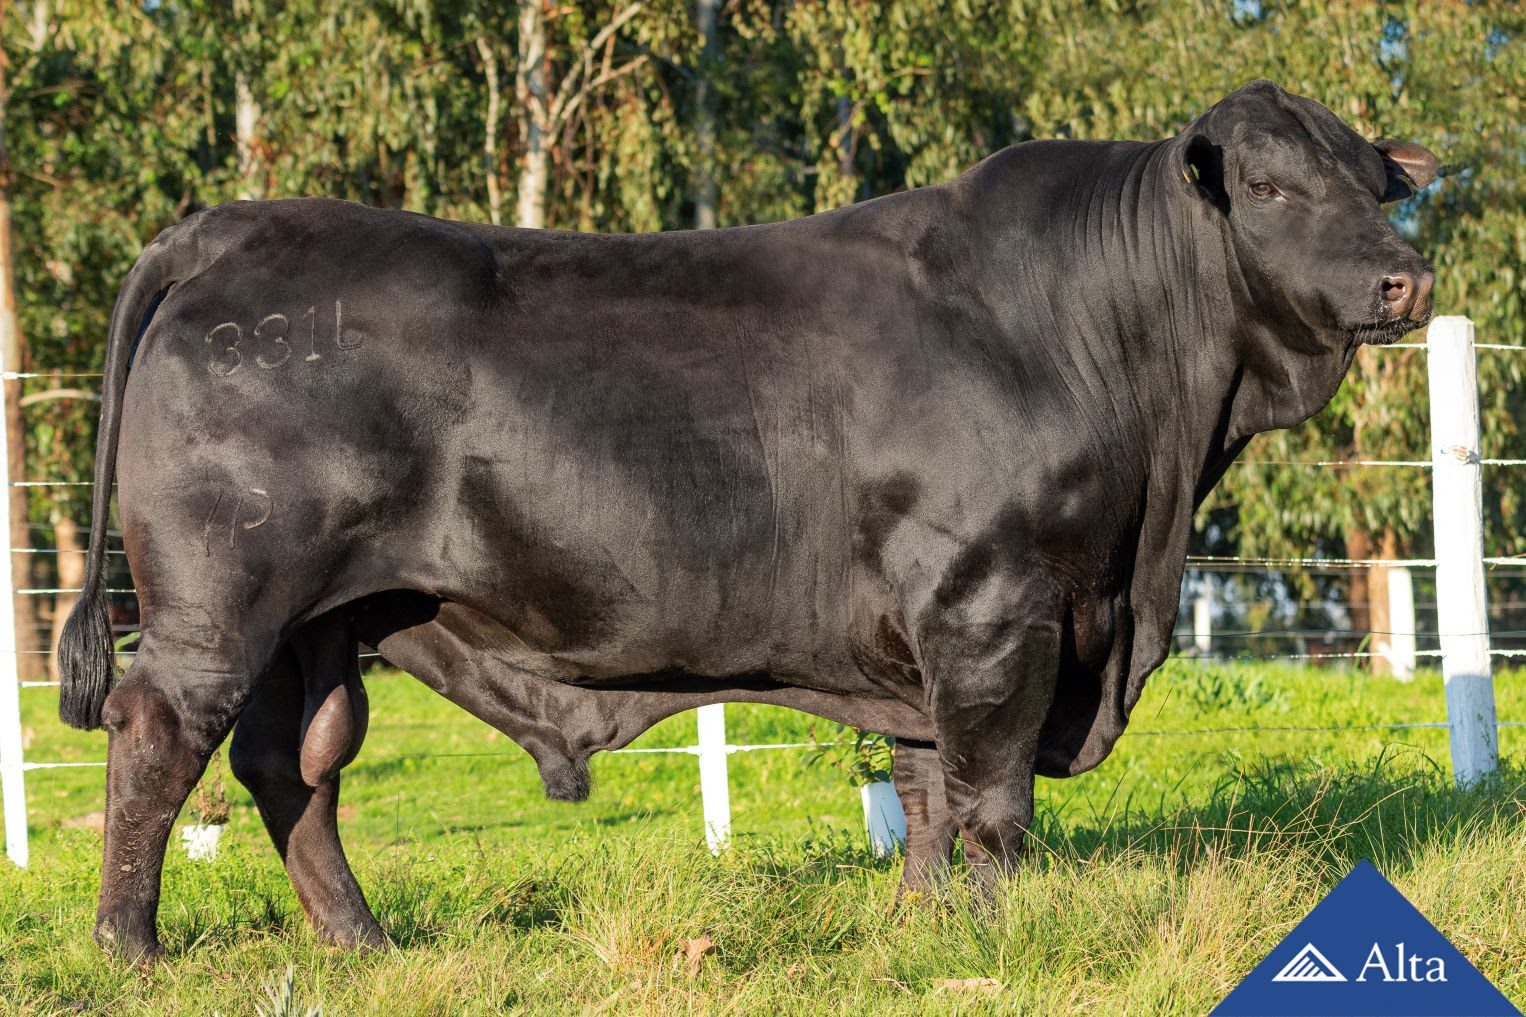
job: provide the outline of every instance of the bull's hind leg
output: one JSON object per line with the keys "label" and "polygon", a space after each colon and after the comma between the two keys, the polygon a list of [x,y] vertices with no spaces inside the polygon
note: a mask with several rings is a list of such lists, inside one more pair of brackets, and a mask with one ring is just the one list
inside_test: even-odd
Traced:
{"label": "bull's hind leg", "polygon": [[230,751],[230,765],[236,777],[249,789],[269,833],[284,862],[303,909],[320,938],[344,947],[383,947],[388,942],[371,911],[344,855],[337,827],[340,768],[354,756],[364,732],[364,694],[359,681],[353,643],[341,632],[319,638],[297,637],[298,649],[283,650],[237,723]]}
{"label": "bull's hind leg", "polygon": [[253,642],[237,642],[237,651],[220,654],[166,642],[146,630],[142,649],[132,667],[106,698],[100,715],[109,735],[104,857],[95,935],[98,942],[127,959],[150,958],[161,952],[155,926],[165,849],[172,824],[214,750],[225,737],[268,658],[258,653]]}
{"label": "bull's hind leg", "polygon": [[945,795],[943,769],[936,747],[928,743],[897,739],[894,752],[893,781],[906,816],[906,850],[899,895],[930,890],[946,880],[958,828],[949,809]]}

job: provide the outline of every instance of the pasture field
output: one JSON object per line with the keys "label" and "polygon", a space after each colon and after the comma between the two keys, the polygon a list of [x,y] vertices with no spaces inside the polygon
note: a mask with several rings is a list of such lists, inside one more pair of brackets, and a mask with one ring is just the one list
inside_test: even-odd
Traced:
{"label": "pasture field", "polygon": [[[27,774],[34,835],[29,873],[0,864],[0,1013],[253,1017],[273,980],[293,970],[296,1000],[331,1017],[352,1015],[621,1014],[1204,1014],[1362,857],[1370,858],[1517,1006],[1526,1005],[1526,728],[1503,729],[1504,774],[1496,784],[1464,795],[1451,789],[1444,730],[1362,727],[1445,718],[1440,677],[1425,672],[1409,685],[1356,671],[1178,662],[1152,678],[1119,749],[1093,774],[1039,784],[1038,847],[1023,874],[990,906],[974,903],[956,886],[941,900],[898,909],[893,897],[900,864],[866,852],[857,793],[842,774],[794,749],[731,756],[734,844],[718,858],[704,850],[694,758],[683,755],[596,756],[594,797],[580,806],[544,801],[528,756],[404,675],[371,675],[372,723],[365,750],[344,776],[342,832],[363,886],[398,949],[357,956],[316,944],[246,793],[230,780],[231,824],[215,864],[192,863],[172,844],[159,922],[169,959],[146,971],[114,965],[89,942],[101,846],[88,815],[102,807],[102,770],[43,770]],[[60,727],[51,689],[23,691],[32,760],[102,759],[106,738]],[[810,718],[769,707],[730,706],[732,743],[806,741]],[[1507,671],[1497,677],[1500,718],[1526,722],[1526,682]],[[637,743],[647,747],[690,744],[692,714],[668,720]]]}

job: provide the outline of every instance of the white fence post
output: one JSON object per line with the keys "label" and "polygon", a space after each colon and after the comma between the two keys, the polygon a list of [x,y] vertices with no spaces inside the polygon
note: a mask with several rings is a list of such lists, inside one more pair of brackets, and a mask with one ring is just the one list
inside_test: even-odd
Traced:
{"label": "white fence post", "polygon": [[893,782],[887,781],[861,785],[860,790],[868,837],[872,853],[879,857],[887,857],[906,843],[906,819],[902,805],[896,793]]}
{"label": "white fence post", "polygon": [[1212,617],[1214,602],[1210,581],[1205,578],[1203,587],[1194,600],[1193,623],[1193,636],[1196,653],[1201,656],[1211,655],[1212,643]]}
{"label": "white fence post", "polygon": [[1462,316],[1437,317],[1428,328],[1428,349],[1438,616],[1453,772],[1459,787],[1471,785],[1495,772],[1498,761],[1497,734],[1483,559],[1481,454],[1473,322]]}
{"label": "white fence post", "polygon": [[698,755],[706,841],[712,853],[718,853],[730,836],[731,817],[729,800],[728,757],[729,750],[726,739],[724,704],[713,704],[697,709],[698,739]]}
{"label": "white fence post", "polygon": [[[0,558],[0,793],[3,803],[6,854],[17,866],[27,867],[29,857],[22,732],[19,696],[19,676],[14,606],[13,555],[10,540],[9,460],[5,452],[7,448],[6,415],[0,398],[0,539],[4,545]],[[10,367],[0,357],[0,376]]]}
{"label": "white fence post", "polygon": [[1388,584],[1389,632],[1385,637],[1385,644],[1382,649],[1394,677],[1403,681],[1413,680],[1417,656],[1417,643],[1412,574],[1407,566],[1392,566],[1387,568]]}

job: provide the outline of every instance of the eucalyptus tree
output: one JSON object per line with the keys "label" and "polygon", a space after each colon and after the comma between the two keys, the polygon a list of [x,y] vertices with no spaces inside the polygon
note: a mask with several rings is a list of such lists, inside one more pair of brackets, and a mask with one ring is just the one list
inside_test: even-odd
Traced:
{"label": "eucalyptus tree", "polygon": [[[23,330],[18,308],[13,222],[13,186],[15,170],[12,160],[9,124],[14,89],[19,84],[23,91],[30,88],[43,55],[52,14],[44,0],[10,6],[3,13],[5,46],[0,52],[0,360],[9,372],[23,369]],[[26,460],[21,384],[18,379],[0,383],[0,390],[7,427],[7,446],[4,450],[12,477],[24,476]],[[34,603],[27,597],[14,597],[12,604],[0,605],[0,610],[14,611],[17,650],[30,651],[37,649],[39,630]],[[12,547],[31,548],[27,489],[14,487],[5,492],[9,504],[10,524],[7,537]],[[13,554],[12,566],[25,583],[31,573],[29,558]]]}
{"label": "eucalyptus tree", "polygon": [[[1526,84],[1526,10],[1513,4],[1255,2],[1230,5],[1193,0],[1174,4],[1139,4],[1112,11],[1081,4],[1045,4],[1040,26],[1053,42],[1035,75],[1044,85],[1026,93],[1020,112],[1036,134],[1084,137],[1159,137],[1179,129],[1204,103],[1253,77],[1273,77],[1290,89],[1323,101],[1370,138],[1386,135],[1419,139],[1442,155],[1441,182],[1396,209],[1396,224],[1437,266],[1437,313],[1465,313],[1494,342],[1520,343],[1526,331],[1521,279],[1526,276],[1526,142],[1520,129]],[[1421,470],[1358,468],[1327,470],[1281,465],[1287,461],[1427,460],[1428,424],[1424,353],[1418,350],[1364,349],[1341,391],[1324,412],[1301,428],[1261,437],[1217,489],[1203,518],[1215,524],[1205,536],[1247,555],[1302,557],[1314,551],[1356,558],[1422,555],[1430,550],[1429,477]],[[1525,406],[1520,356],[1482,353],[1479,364],[1487,455],[1526,457],[1519,426]],[[1522,496],[1526,472],[1489,472],[1490,554],[1514,554],[1526,550]],[[1386,630],[1387,583],[1359,572],[1347,593],[1357,625]]]}
{"label": "eucalyptus tree", "polygon": [[1032,81],[1033,51],[1044,42],[1024,23],[1023,5],[966,0],[936,5],[917,0],[865,4],[850,0],[790,4],[786,18],[787,31],[801,58],[798,73],[800,111],[816,166],[815,208],[826,208],[896,189],[926,185],[950,178],[1000,147],[1026,137],[1024,125],[1012,115]]}
{"label": "eucalyptus tree", "polygon": [[[1439,308],[1471,314],[1487,336],[1513,343],[1526,334],[1521,282],[1526,254],[1526,176],[1521,134],[1524,12],[1507,4],[1253,2],[1081,0],[880,0],[581,0],[496,4],[481,0],[188,0],[159,4],[33,0],[4,7],[5,101],[1,104],[13,230],[17,337],[26,337],[25,363],[71,371],[95,370],[116,285],[153,233],[193,210],[241,196],[328,195],[459,218],[593,230],[644,230],[776,220],[950,177],[1006,144],[1036,136],[1159,138],[1180,128],[1207,102],[1260,75],[1322,100],[1366,132],[1424,139],[1447,163],[1442,182],[1398,209],[1398,223],[1437,264]],[[1201,544],[1252,554],[1422,555],[1428,548],[1427,476],[1398,470],[1319,471],[1249,464],[1235,468],[1204,511]],[[1303,430],[1259,439],[1247,460],[1422,458],[1427,444],[1423,353],[1368,350],[1329,409]],[[29,475],[84,479],[93,447],[95,404],[75,396],[9,406],[24,413]],[[1486,355],[1480,363],[1490,453],[1520,457],[1521,359]],[[1519,552],[1526,472],[1490,474],[1491,552]],[[82,518],[81,489],[39,489],[27,507],[33,524]],[[1369,601],[1359,583],[1348,600]]]}

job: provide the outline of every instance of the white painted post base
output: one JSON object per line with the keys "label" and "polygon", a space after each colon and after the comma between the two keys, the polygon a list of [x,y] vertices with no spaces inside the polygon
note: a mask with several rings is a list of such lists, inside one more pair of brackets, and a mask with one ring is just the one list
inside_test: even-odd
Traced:
{"label": "white painted post base", "polygon": [[192,824],[181,827],[181,838],[189,859],[209,862],[215,859],[221,835],[225,829],[225,825],[204,825]]}
{"label": "white painted post base", "polygon": [[718,853],[730,837],[731,817],[729,801],[728,758],[729,749],[726,742],[724,704],[713,704],[697,709],[698,743],[697,751],[700,773],[701,793],[707,845],[712,853]]}
{"label": "white painted post base", "polygon": [[[13,550],[9,545],[10,523],[10,483],[5,408],[0,398],[0,540],[6,543],[0,554],[0,797],[3,801],[3,809],[6,855],[17,865],[24,868],[28,865],[29,855],[23,739],[19,697],[19,677],[14,607]],[[19,365],[6,364],[0,356],[0,377],[7,370],[16,370]]]}
{"label": "white painted post base", "polygon": [[1482,508],[1482,470],[1473,323],[1462,316],[1437,317],[1430,326],[1427,337],[1433,470],[1433,514],[1435,533],[1438,615],[1453,772],[1459,786],[1468,787],[1493,774],[1498,768],[1498,747],[1483,557]]}
{"label": "white painted post base", "polygon": [[1204,585],[1194,601],[1193,620],[1193,637],[1195,653],[1199,656],[1206,657],[1212,654],[1212,618],[1214,606],[1212,587],[1205,581]]}
{"label": "white painted post base", "polygon": [[1417,645],[1412,572],[1405,566],[1388,567],[1388,601],[1391,632],[1386,635],[1384,644],[1380,647],[1394,677],[1402,681],[1412,681],[1416,667]]}
{"label": "white painted post base", "polygon": [[902,806],[891,782],[876,782],[860,786],[861,797],[870,846],[874,854],[886,858],[904,844],[906,839],[906,820]]}
{"label": "white painted post base", "polygon": [[[23,751],[23,739],[19,699],[19,682],[15,665],[14,643],[12,639],[0,647],[0,656],[11,662],[9,667],[0,664],[0,797],[3,801],[5,851],[10,860],[19,867],[26,868],[29,861],[29,853]],[[9,582],[0,582],[0,611],[9,613],[12,604]],[[0,626],[14,635],[13,626]],[[0,492],[0,501],[4,501],[4,492]],[[0,633],[0,640],[6,639],[5,633]]]}

